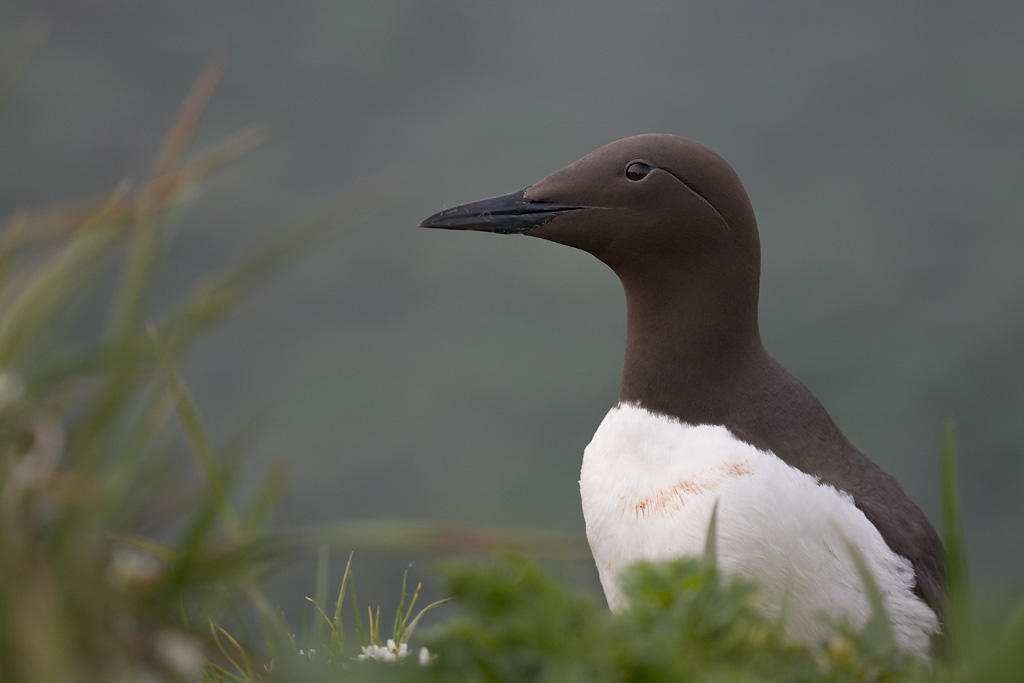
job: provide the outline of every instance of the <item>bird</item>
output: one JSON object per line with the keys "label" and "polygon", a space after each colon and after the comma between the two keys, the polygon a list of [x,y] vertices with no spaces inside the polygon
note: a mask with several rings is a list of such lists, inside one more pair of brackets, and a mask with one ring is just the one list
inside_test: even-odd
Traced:
{"label": "bird", "polygon": [[880,591],[896,644],[925,659],[940,632],[944,588],[942,543],[927,518],[892,477],[864,455],[847,439],[812,392],[766,351],[759,332],[760,240],[755,214],[743,184],[727,160],[693,140],[668,134],[641,134],[609,143],[520,191],[448,208],[423,220],[420,227],[528,235],[586,251],[611,268],[623,286],[626,302],[626,343],[619,395],[583,452],[579,484],[586,533],[606,599],[613,612],[629,607],[619,577],[633,563],[702,555],[713,514],[716,518],[716,562],[722,573],[760,583],[764,612],[785,616],[786,635],[794,641],[821,646],[835,633],[825,614],[859,628],[873,615],[868,592],[858,571],[856,554],[866,565]]}

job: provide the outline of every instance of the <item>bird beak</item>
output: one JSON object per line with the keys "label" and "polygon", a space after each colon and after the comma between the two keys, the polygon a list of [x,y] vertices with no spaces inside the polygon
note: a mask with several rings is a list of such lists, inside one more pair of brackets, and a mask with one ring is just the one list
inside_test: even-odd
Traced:
{"label": "bird beak", "polygon": [[444,210],[429,217],[421,223],[419,227],[464,230],[475,230],[505,234],[526,233],[550,221],[561,214],[589,207],[532,201],[524,198],[524,190],[518,192],[473,202]]}

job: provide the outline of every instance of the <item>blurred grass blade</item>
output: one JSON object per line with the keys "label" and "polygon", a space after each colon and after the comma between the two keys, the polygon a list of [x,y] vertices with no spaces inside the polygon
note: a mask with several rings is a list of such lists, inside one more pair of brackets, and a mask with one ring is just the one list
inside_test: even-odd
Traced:
{"label": "blurred grass blade", "polygon": [[540,557],[575,559],[589,559],[591,555],[585,539],[580,535],[542,529],[507,529],[467,526],[417,519],[374,519],[318,526],[281,532],[277,537],[277,542],[283,549],[295,544],[307,547],[325,544],[335,547],[390,550],[399,549],[444,553],[470,554],[509,551]]}
{"label": "blurred grass blade", "polygon": [[438,607],[454,601],[454,597],[448,597],[430,603],[423,608],[417,614],[403,631],[403,639],[406,643],[411,638],[420,620],[428,613]]}
{"label": "blurred grass blade", "polygon": [[50,23],[40,15],[36,15],[26,22],[16,37],[13,49],[0,60],[0,105],[2,105],[40,48],[45,42],[49,34],[50,28]]}
{"label": "blurred grass blade", "polygon": [[153,175],[158,176],[180,166],[181,160],[188,145],[194,136],[198,123],[223,75],[226,65],[226,55],[222,53],[211,58],[200,71],[180,108],[173,124],[166,137],[154,164]]}
{"label": "blurred grass blade", "polygon": [[[319,611],[324,611],[318,607],[326,604],[327,596],[327,590],[330,554],[329,548],[325,546],[319,546],[316,550],[316,556],[317,560],[315,580],[314,599]],[[322,638],[323,627],[317,620],[313,620],[312,636],[313,642],[320,642]],[[326,613],[324,617],[326,620]]]}
{"label": "blurred grass blade", "polygon": [[333,630],[336,634],[338,638],[337,645],[338,643],[339,653],[344,653],[345,637],[344,625],[342,618],[342,609],[348,583],[351,577],[352,571],[351,567],[354,555],[354,551],[350,551],[346,564],[334,609],[333,618]]}
{"label": "blurred grass blade", "polygon": [[[24,211],[14,214],[25,224],[16,242],[16,246],[63,240],[88,227],[97,225],[97,221],[91,219],[98,214],[104,215],[102,224],[120,228],[129,225],[136,214],[138,206],[145,206],[164,211],[192,197],[209,177],[257,146],[265,139],[265,127],[254,125],[242,129],[219,143],[201,152],[180,168],[155,177],[134,191],[128,182],[124,182],[112,193],[99,197],[45,210],[29,212]],[[6,230],[14,223],[12,218]]]}
{"label": "blurred grass blade", "polygon": [[330,640],[335,643],[338,639],[334,624],[316,600],[309,596],[305,596],[305,600],[313,607],[320,619],[313,622],[321,625],[313,631],[314,634],[310,642],[321,642],[323,638],[317,634],[325,628],[331,633]]}
{"label": "blurred grass blade", "polygon": [[367,612],[369,631],[369,644],[374,645],[380,644],[380,607],[378,604],[374,613],[374,608],[367,604]]}
{"label": "blurred grass blade", "polygon": [[281,230],[265,243],[218,277],[201,282],[196,286],[183,305],[172,314],[166,326],[169,331],[168,345],[174,348],[183,340],[190,338],[199,330],[219,321],[246,299],[254,290],[318,244],[337,227],[331,216],[326,214],[308,219]]}
{"label": "blurred grass blade", "polygon": [[163,371],[168,392],[173,398],[176,409],[198,465],[203,474],[210,489],[210,497],[216,500],[225,527],[230,537],[237,538],[239,530],[239,523],[231,507],[228,495],[228,479],[205,432],[196,407],[176,368],[174,360],[160,339],[155,327],[151,324],[148,329],[159,364]]}
{"label": "blurred grass blade", "polygon": [[112,533],[108,536],[114,541],[132,547],[158,558],[166,562],[171,560],[177,555],[176,550],[146,537],[134,534],[124,533]]}
{"label": "blurred grass blade", "polygon": [[120,284],[116,291],[109,322],[109,334],[119,346],[127,342],[133,328],[141,326],[142,311],[149,288],[150,274],[156,258],[159,224],[157,213],[159,207],[137,205],[131,232],[131,240],[128,250]]}
{"label": "blurred grass blade", "polygon": [[957,487],[956,425],[952,418],[945,423],[942,454],[940,487],[941,491],[945,553],[946,585],[948,605],[946,620],[947,641],[950,653],[955,657],[962,657],[973,640],[973,629],[966,557]]}
{"label": "blurred grass blade", "polygon": [[359,608],[357,593],[353,574],[347,571],[345,579],[347,579],[357,635],[360,643],[368,643],[367,631],[365,630],[361,614]]}
{"label": "blurred grass blade", "polygon": [[13,366],[20,352],[28,345],[34,343],[41,327],[48,322],[55,312],[81,292],[81,285],[85,275],[98,269],[102,262],[102,256],[117,236],[117,230],[92,229],[83,231],[38,269],[7,306],[0,317],[0,367]]}
{"label": "blurred grass blade", "polygon": [[[110,329],[113,338],[119,341],[128,337],[132,329],[141,325],[141,313],[157,251],[161,198],[155,193],[142,193],[135,207],[131,242],[121,282],[113,308]],[[151,182],[179,169],[186,150],[193,138],[199,122],[224,71],[225,61],[222,56],[209,61],[197,77],[165,139],[154,165]],[[230,152],[229,158],[236,158],[250,147],[251,140],[236,137],[222,150]],[[206,166],[217,167],[219,159],[212,157],[205,161]],[[207,175],[210,170],[200,167],[200,175]]]}
{"label": "blurred grass blade", "polygon": [[862,553],[844,534],[842,540],[850,556],[862,585],[871,610],[870,616],[867,623],[864,627],[864,632],[872,636],[888,646],[892,646],[895,642],[892,626],[881,590]]}
{"label": "blurred grass blade", "polygon": [[2,292],[6,279],[9,267],[18,243],[27,225],[27,217],[24,211],[18,211],[12,217],[0,237],[0,292]]}
{"label": "blurred grass blade", "polygon": [[[215,644],[222,655],[235,669],[243,680],[250,681],[254,680],[251,664],[248,656],[244,649],[225,629],[211,620],[209,623],[211,634]],[[240,664],[227,649],[221,641],[222,636],[229,642],[241,661]]]}
{"label": "blurred grass blade", "polygon": [[16,235],[9,238],[16,247],[47,242],[63,242],[86,230],[104,227],[118,228],[124,226],[130,214],[135,195],[129,183],[125,181],[115,187],[112,191],[97,197],[60,206],[31,211],[19,209],[9,221],[4,231],[9,233],[15,222],[22,224]]}
{"label": "blurred grass blade", "polygon": [[717,499],[713,506],[711,515],[708,526],[703,554],[703,559],[712,566],[717,566],[717,559],[718,511],[719,501]]}
{"label": "blurred grass blade", "polygon": [[[407,591],[408,579],[408,575],[411,565],[407,565],[403,572],[401,590],[398,604],[396,610],[392,630],[393,638],[398,642],[400,642],[399,638],[400,634],[400,626],[405,608],[405,604],[408,597]],[[418,597],[419,589],[418,587],[413,598],[413,604]]]}
{"label": "blurred grass blade", "polygon": [[[132,416],[131,424],[121,435],[123,445],[119,465],[105,479],[105,490],[104,503],[111,508],[108,519],[114,519],[119,507],[124,507],[124,501],[129,500],[133,489],[138,489],[142,483],[152,485],[153,479],[145,476],[144,470],[147,466],[152,470],[162,461],[169,467],[170,461],[157,458],[146,460],[145,456],[153,444],[166,429],[174,413],[174,401],[165,390],[151,379],[148,386],[137,389],[138,412]],[[138,514],[138,511],[121,509],[121,514]]]}
{"label": "blurred grass blade", "polygon": [[252,679],[245,678],[235,674],[212,662],[207,662],[206,666],[213,675],[205,674],[201,680],[201,683],[222,683],[225,681],[232,683],[252,683]]}
{"label": "blurred grass blade", "polygon": [[243,537],[247,537],[259,533],[269,521],[273,513],[275,506],[284,492],[287,479],[283,467],[275,466],[265,477],[263,482],[255,494],[250,497],[242,515]]}

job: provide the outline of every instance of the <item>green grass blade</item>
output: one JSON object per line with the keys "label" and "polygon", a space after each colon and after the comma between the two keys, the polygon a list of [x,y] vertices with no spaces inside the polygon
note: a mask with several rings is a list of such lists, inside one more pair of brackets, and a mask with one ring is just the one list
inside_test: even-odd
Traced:
{"label": "green grass blade", "polygon": [[239,530],[239,523],[231,507],[228,498],[228,481],[200,419],[197,408],[177,370],[176,366],[167,349],[161,341],[155,327],[151,325],[148,329],[153,343],[154,352],[163,371],[167,389],[174,401],[176,409],[197,462],[210,489],[210,494],[217,502],[226,529],[232,537],[237,537]]}
{"label": "green grass blade", "polygon": [[367,632],[364,626],[359,608],[354,577],[346,573],[346,578],[350,578],[348,582],[349,586],[350,594],[356,629],[360,643],[367,644],[371,643],[367,637]]}
{"label": "green grass blade", "polygon": [[[254,680],[252,670],[251,663],[246,652],[237,641],[222,627],[211,620],[209,623],[212,639],[223,657],[235,668],[241,680],[250,681]],[[241,661],[236,660],[221,641],[222,636],[229,642]]]}
{"label": "green grass blade", "polygon": [[417,586],[410,601],[408,606],[405,611],[394,632],[394,639],[398,642],[404,642],[408,640],[407,628],[410,621],[411,616],[422,590],[422,582],[418,582]]}
{"label": "green grass blade", "polygon": [[862,553],[849,539],[843,535],[842,539],[853,562],[871,609],[871,613],[864,630],[888,646],[892,645],[895,641],[891,623],[881,590]]}
{"label": "green grass blade", "polygon": [[[331,635],[330,642],[330,648],[333,648],[339,644],[341,640],[334,624],[328,615],[324,612],[319,603],[307,595],[305,600],[310,603],[320,617],[324,627],[325,625]],[[317,643],[322,642],[315,636],[311,643]],[[317,623],[321,623],[318,619]]]}
{"label": "green grass blade", "polygon": [[131,231],[131,239],[120,284],[116,292],[108,327],[108,334],[119,346],[130,338],[133,331],[142,325],[142,317],[150,280],[151,271],[156,260],[159,228],[159,221],[153,209],[146,207],[139,207]]}
{"label": "green grass blade", "polygon": [[[314,599],[319,612],[323,610],[318,606],[326,604],[327,596],[327,587],[330,555],[328,546],[320,545],[316,550],[316,555],[317,561],[315,578]],[[317,643],[321,642],[323,634],[323,626],[319,621],[313,620],[311,638],[310,642]],[[324,619],[329,622],[329,620],[324,613]]]}
{"label": "green grass blade", "polygon": [[973,638],[973,628],[966,556],[957,486],[957,441],[955,420],[949,419],[945,425],[942,451],[940,488],[941,492],[944,542],[945,548],[946,587],[948,599],[946,621],[947,642],[950,654],[956,657],[963,657]]}
{"label": "green grass blade", "polygon": [[19,292],[0,315],[0,367],[11,367],[25,347],[35,341],[42,326],[52,319],[53,313],[81,293],[81,285],[87,274],[94,272],[103,262],[102,256],[108,251],[119,235],[119,231],[97,228],[82,231],[34,273],[33,277],[21,287]]}
{"label": "green grass blade", "polygon": [[242,526],[243,536],[255,535],[263,530],[272,516],[276,505],[284,492],[287,479],[282,468],[277,465],[266,475],[262,484],[256,493],[249,499],[242,516]]}
{"label": "green grass blade", "polygon": [[703,554],[703,559],[712,566],[717,566],[717,546],[718,524],[718,499],[714,504],[708,526]]}
{"label": "green grass blade", "polygon": [[199,122],[213,95],[223,75],[226,64],[225,54],[216,54],[201,69],[179,109],[172,125],[165,138],[153,167],[153,175],[158,176],[179,167],[186,149],[193,138]]}
{"label": "green grass blade", "polygon": [[393,637],[398,643],[400,633],[399,629],[403,614],[405,611],[405,604],[407,597],[407,585],[408,575],[411,565],[405,567],[403,574],[399,601],[396,609],[392,631]]}
{"label": "green grass blade", "polygon": [[350,551],[346,564],[338,594],[335,604],[333,616],[334,631],[338,637],[338,647],[337,654],[343,654],[345,645],[345,634],[344,625],[342,619],[342,608],[346,593],[346,588],[351,576],[351,567],[354,555],[354,551]]}
{"label": "green grass blade", "polygon": [[453,601],[453,596],[435,601],[425,606],[412,620],[404,631],[403,636],[405,641],[408,641],[412,636],[419,622],[424,615],[438,607]]}

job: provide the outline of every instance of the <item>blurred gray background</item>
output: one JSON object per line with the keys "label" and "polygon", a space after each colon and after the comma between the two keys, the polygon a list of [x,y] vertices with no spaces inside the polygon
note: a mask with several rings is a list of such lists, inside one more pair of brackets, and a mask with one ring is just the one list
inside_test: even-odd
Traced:
{"label": "blurred gray background", "polygon": [[961,436],[961,487],[974,579],[988,591],[1024,587],[1024,462],[1022,458],[1024,247],[1024,3],[672,3],[340,1],[236,2],[94,0],[0,1],[0,38],[8,45],[24,19],[37,13],[51,21],[50,37],[0,111],[0,215],[105,192],[124,177],[144,177],[192,79],[211,54],[223,50],[230,63],[199,130],[199,145],[255,121],[269,124],[270,141],[216,179],[193,205],[159,275],[168,293],[235,256],[297,215],[374,175],[371,218],[335,213],[340,235],[265,289],[227,324],[201,339],[188,358],[186,377],[215,433],[225,435],[259,415],[260,440],[245,475],[255,481],[272,461],[286,463],[290,485],[279,516],[283,527],[382,516],[409,516],[486,525],[550,528],[584,534],[576,485],[582,451],[616,394],[624,337],[624,298],[612,272],[585,254],[538,240],[417,230],[418,220],[449,205],[520,189],[606,142],[639,132],[671,132],[700,140],[730,160],[744,181],[758,216],[763,244],[762,331],[767,347],[817,394],[852,441],[894,475],[937,524],[938,458],[943,420],[956,415]]}

